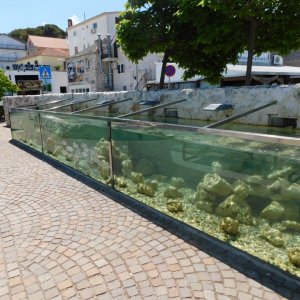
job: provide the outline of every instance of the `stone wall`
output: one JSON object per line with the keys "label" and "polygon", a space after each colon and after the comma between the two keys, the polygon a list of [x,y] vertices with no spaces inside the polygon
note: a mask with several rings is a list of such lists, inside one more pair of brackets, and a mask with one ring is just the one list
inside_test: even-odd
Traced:
{"label": "stone wall", "polygon": [[[277,104],[269,107],[257,112],[241,118],[235,122],[258,125],[268,125],[269,115],[275,115],[300,119],[300,84],[297,85],[261,87],[231,87],[221,88],[199,89],[172,90],[133,92],[110,92],[79,94],[48,94],[36,96],[26,96],[4,97],[4,106],[6,121],[9,126],[8,111],[10,108],[34,104],[38,101],[44,101],[46,102],[71,97],[75,100],[98,97],[99,101],[110,100],[118,101],[127,98],[131,97],[132,101],[125,102],[116,106],[120,114],[131,112],[134,106],[141,109],[147,107],[137,104],[143,100],[150,100],[159,99],[161,103],[165,103],[181,99],[186,98],[186,102],[176,104],[169,107],[177,110],[179,118],[216,121],[226,118],[224,112],[207,111],[202,109],[211,103],[222,103],[227,102],[234,105],[233,114],[238,114],[250,109],[270,102],[276,100]],[[156,110],[155,115],[163,115],[165,109],[161,108]],[[297,127],[300,128],[300,122],[298,121]],[[102,109],[107,112],[107,107]]]}

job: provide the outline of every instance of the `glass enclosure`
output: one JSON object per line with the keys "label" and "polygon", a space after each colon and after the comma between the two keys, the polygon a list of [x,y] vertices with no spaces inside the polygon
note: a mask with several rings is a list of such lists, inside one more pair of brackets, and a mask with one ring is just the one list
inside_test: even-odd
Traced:
{"label": "glass enclosure", "polygon": [[48,112],[23,111],[16,109],[10,113],[13,138],[34,148],[106,184],[112,185],[118,190],[156,209],[274,265],[288,272],[300,277],[300,139],[177,125],[142,121]]}

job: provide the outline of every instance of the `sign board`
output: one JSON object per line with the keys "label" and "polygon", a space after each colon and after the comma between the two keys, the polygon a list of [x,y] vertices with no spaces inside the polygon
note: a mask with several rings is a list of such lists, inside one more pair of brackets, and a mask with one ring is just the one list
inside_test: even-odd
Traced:
{"label": "sign board", "polygon": [[[256,55],[253,56],[253,65],[271,65],[271,57],[269,52],[265,52],[258,56]],[[238,63],[241,64],[247,64],[248,54],[248,53],[249,52],[245,51],[239,55],[238,59]]]}
{"label": "sign board", "polygon": [[51,69],[50,65],[40,65],[39,67],[40,79],[50,79],[52,78],[51,73]]}
{"label": "sign board", "polygon": [[171,77],[175,75],[176,71],[175,67],[172,65],[167,65],[165,71],[165,75],[169,77]]}

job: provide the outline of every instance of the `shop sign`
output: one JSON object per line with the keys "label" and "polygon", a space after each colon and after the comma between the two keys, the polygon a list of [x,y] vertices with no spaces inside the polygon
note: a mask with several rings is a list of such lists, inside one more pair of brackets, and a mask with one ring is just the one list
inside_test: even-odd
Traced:
{"label": "shop sign", "polygon": [[[264,53],[262,53],[262,54],[258,56],[254,55],[253,58],[253,65],[271,65],[271,60],[270,53],[268,52]],[[247,64],[248,54],[248,52],[246,51],[241,54],[240,55],[238,59],[238,63],[241,64]]]}
{"label": "shop sign", "polygon": [[12,65],[13,69],[13,70],[18,71],[39,71],[39,67],[41,66],[37,65],[30,64],[26,63],[28,64],[14,64]]}

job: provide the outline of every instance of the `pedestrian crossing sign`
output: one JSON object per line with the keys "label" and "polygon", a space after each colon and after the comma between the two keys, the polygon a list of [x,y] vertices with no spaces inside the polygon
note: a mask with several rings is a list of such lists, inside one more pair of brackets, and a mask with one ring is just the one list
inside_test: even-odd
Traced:
{"label": "pedestrian crossing sign", "polygon": [[50,79],[52,78],[51,73],[51,69],[50,65],[41,65],[43,66],[39,66],[40,79]]}

